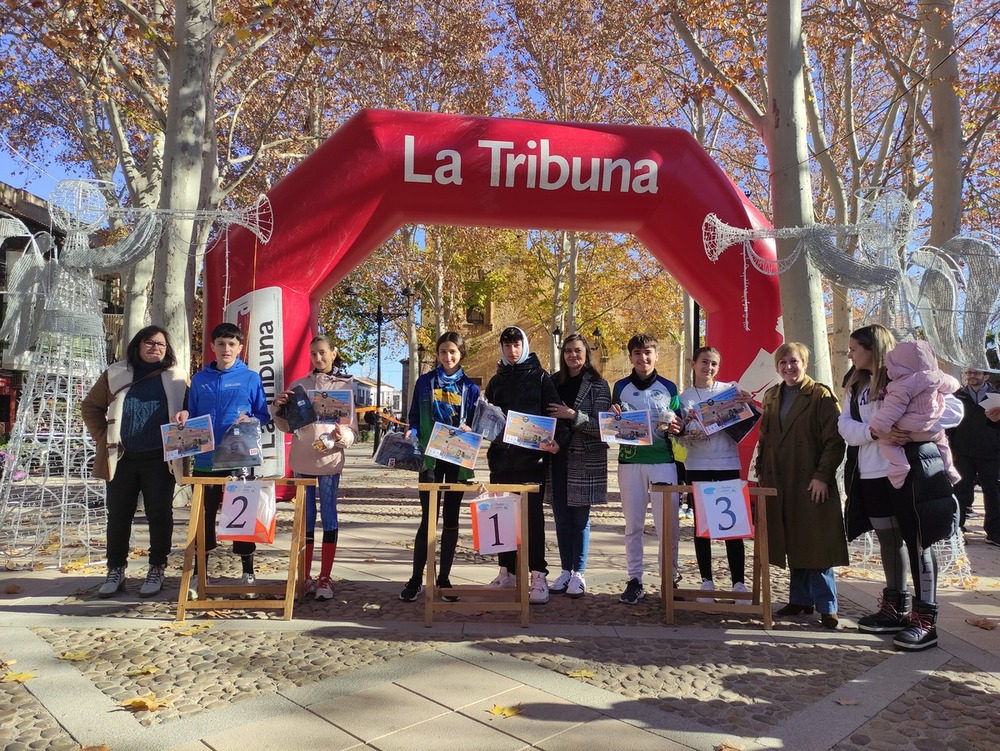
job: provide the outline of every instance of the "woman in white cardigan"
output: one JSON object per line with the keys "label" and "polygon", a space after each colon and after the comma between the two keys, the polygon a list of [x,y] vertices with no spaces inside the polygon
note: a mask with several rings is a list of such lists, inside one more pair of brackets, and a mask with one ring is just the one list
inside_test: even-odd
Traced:
{"label": "woman in white cardigan", "polygon": [[82,417],[97,446],[92,476],[107,480],[107,578],[98,591],[99,597],[112,597],[124,588],[132,522],[141,492],[150,535],[149,571],[138,593],[143,597],[155,596],[161,589],[173,531],[172,505],[176,479],[183,477],[183,463],[179,460],[167,464],[164,460],[160,427],[170,421],[170,416],[183,408],[188,382],[186,370],[178,366],[166,330],[156,325],[143,328],[129,342],[125,360],[112,364],[99,378],[81,405]]}

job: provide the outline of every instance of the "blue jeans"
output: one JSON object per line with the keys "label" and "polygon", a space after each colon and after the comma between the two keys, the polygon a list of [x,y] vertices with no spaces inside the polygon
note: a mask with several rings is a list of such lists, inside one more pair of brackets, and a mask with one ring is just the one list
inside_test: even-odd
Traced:
{"label": "blue jeans", "polygon": [[590,519],[590,506],[569,506],[566,501],[553,498],[552,507],[555,524],[557,541],[562,570],[584,572],[586,567],[589,545]]}
{"label": "blue jeans", "polygon": [[790,568],[790,591],[789,602],[796,605],[807,606],[814,606],[820,614],[831,614],[837,612],[837,594],[833,568],[821,569],[804,569]]}
{"label": "blue jeans", "polygon": [[[318,479],[319,502],[323,531],[330,531],[338,529],[337,499],[341,474],[317,476],[295,473],[295,477],[306,478],[314,478]],[[316,496],[317,488],[310,486],[306,488],[305,509],[306,536],[312,538],[315,531],[317,511]]]}

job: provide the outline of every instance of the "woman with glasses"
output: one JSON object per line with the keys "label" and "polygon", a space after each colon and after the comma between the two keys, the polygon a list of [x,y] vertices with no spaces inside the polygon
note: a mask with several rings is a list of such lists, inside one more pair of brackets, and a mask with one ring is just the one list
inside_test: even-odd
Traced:
{"label": "woman with glasses", "polygon": [[161,590],[173,529],[172,503],[176,479],[183,476],[182,460],[165,463],[160,428],[184,406],[188,381],[185,369],[178,366],[167,332],[159,326],[148,326],[139,331],[128,344],[125,360],[112,364],[100,377],[82,403],[82,417],[97,446],[92,475],[107,481],[107,578],[98,590],[98,597],[112,597],[124,588],[132,522],[141,492],[149,530],[149,569],[138,596],[151,598]]}

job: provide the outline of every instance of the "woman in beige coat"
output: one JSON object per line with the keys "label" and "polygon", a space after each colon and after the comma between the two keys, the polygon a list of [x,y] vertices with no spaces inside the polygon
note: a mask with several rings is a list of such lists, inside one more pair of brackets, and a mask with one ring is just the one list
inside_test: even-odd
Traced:
{"label": "woman in beige coat", "polygon": [[760,486],[777,488],[778,496],[767,504],[768,539],[770,564],[790,568],[790,602],[776,612],[781,616],[812,614],[815,607],[821,615],[822,625],[832,629],[837,627],[837,594],[832,566],[847,565],[848,558],[836,472],[845,455],[845,443],[838,430],[839,402],[831,390],[806,375],[809,353],[804,344],[784,343],[775,351],[774,360],[782,383],[769,389],[763,398],[756,472]]}
{"label": "woman in beige coat", "polygon": [[112,597],[124,588],[132,522],[141,492],[150,535],[149,571],[138,593],[143,597],[153,596],[161,590],[173,530],[172,504],[176,479],[183,477],[183,464],[178,460],[168,465],[164,460],[160,426],[170,421],[170,416],[183,408],[188,382],[186,371],[177,365],[167,332],[159,326],[148,326],[139,331],[128,344],[125,360],[112,364],[99,378],[81,404],[82,417],[97,446],[92,476],[107,480],[107,577],[97,592],[99,597]]}

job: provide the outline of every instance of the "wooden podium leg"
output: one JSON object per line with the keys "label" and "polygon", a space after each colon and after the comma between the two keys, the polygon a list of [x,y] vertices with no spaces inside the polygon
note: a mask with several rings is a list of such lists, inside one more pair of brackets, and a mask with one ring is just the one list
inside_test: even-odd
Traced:
{"label": "wooden podium leg", "polygon": [[521,540],[518,551],[517,564],[517,593],[521,607],[520,612],[520,620],[522,627],[528,627],[529,623],[530,589],[530,566],[528,558],[529,542],[529,523],[528,494],[525,490],[520,493]]}
{"label": "wooden podium leg", "polygon": [[301,589],[300,581],[304,554],[303,546],[305,491],[305,486],[297,485],[295,493],[291,544],[289,558],[289,565],[284,598],[283,620],[291,620],[295,600]]}
{"label": "wooden podium leg", "polygon": [[[192,566],[196,553],[196,548],[204,549],[204,535],[202,519],[204,515],[204,485],[195,485],[194,490],[185,549],[176,617],[176,621],[185,621],[188,594],[192,575]],[[204,571],[204,562],[199,570]]]}
{"label": "wooden podium leg", "polygon": [[766,496],[758,496],[757,523],[755,530],[755,557],[759,548],[760,554],[760,584],[764,626],[765,630],[771,630],[773,625],[771,609],[771,601],[767,517]]}
{"label": "wooden podium leg", "polygon": [[679,519],[674,512],[672,520],[670,510],[672,506],[670,492],[661,491],[661,519],[665,522],[662,526],[660,537],[661,589],[664,611],[664,619],[667,624],[673,624],[675,619],[673,562],[674,552],[674,539],[673,532],[675,523],[679,525]]}
{"label": "wooden podium leg", "polygon": [[438,488],[429,492],[428,509],[428,518],[426,542],[427,547],[426,558],[425,609],[424,613],[425,627],[431,627],[433,622],[433,616],[436,599],[436,550],[438,509],[442,491]]}

